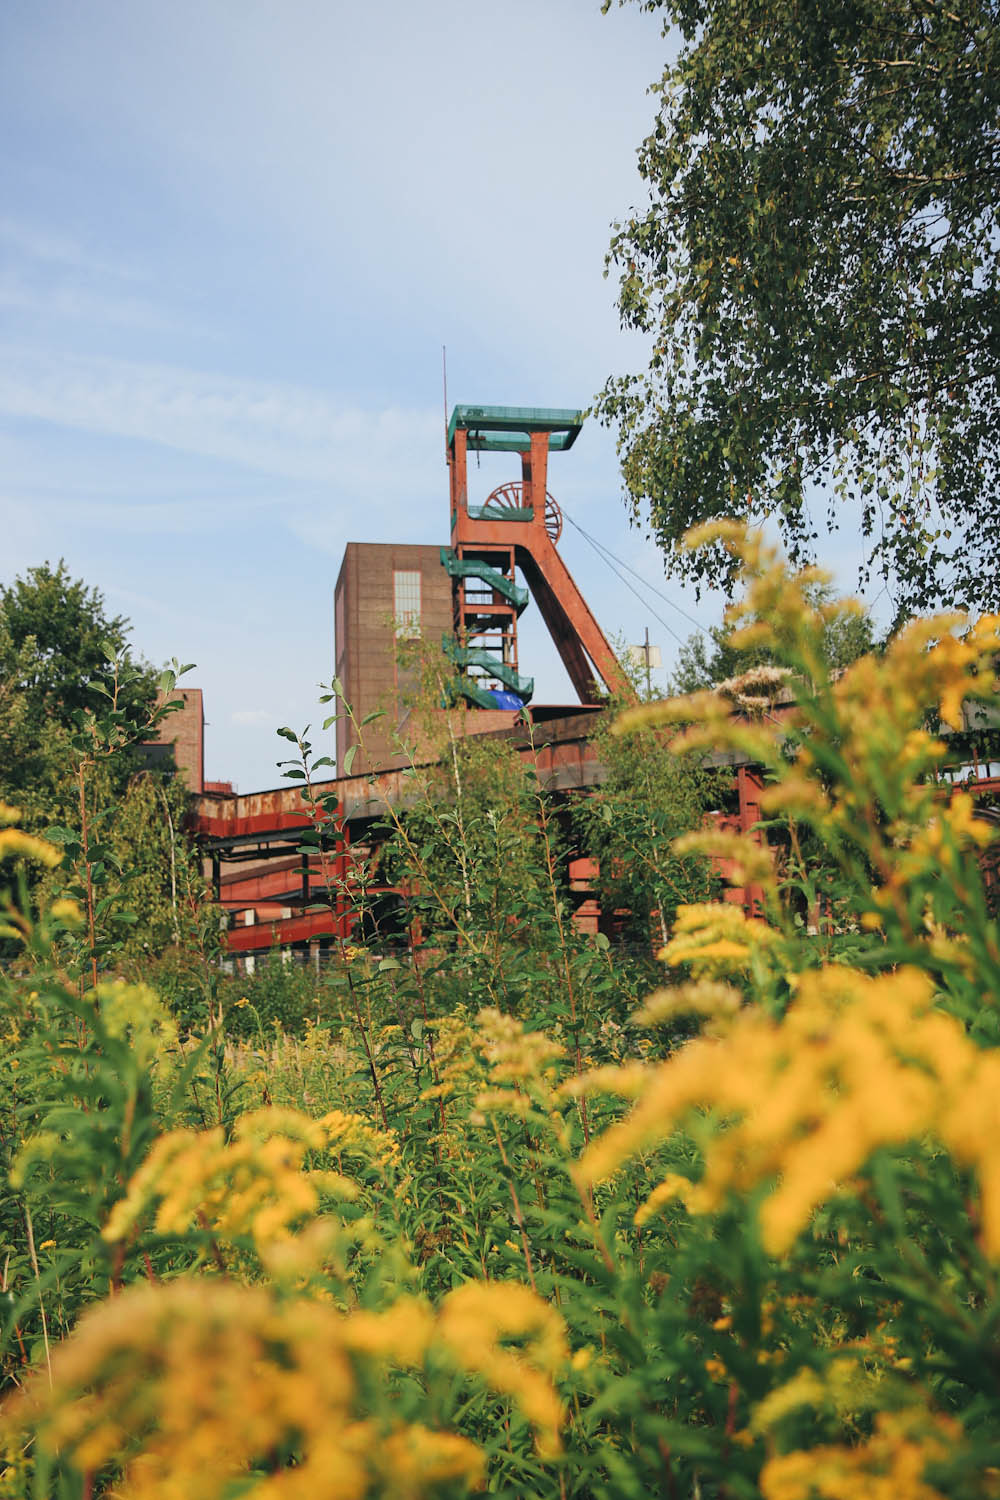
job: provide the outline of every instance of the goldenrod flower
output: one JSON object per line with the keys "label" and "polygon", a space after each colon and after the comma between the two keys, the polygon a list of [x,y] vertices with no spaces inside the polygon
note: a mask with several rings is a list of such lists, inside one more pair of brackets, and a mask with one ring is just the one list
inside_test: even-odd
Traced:
{"label": "goldenrod flower", "polygon": [[634,1221],[637,1227],[643,1227],[665,1203],[676,1200],[685,1201],[692,1187],[691,1180],[675,1173],[669,1173],[635,1212]]}
{"label": "goldenrod flower", "polygon": [[878,1412],[872,1437],[857,1446],[820,1446],[771,1458],[760,1473],[760,1487],[764,1500],[813,1500],[814,1496],[835,1497],[839,1500],[945,1500],[941,1492],[924,1481],[923,1475],[927,1465],[944,1460],[963,1434],[959,1423],[950,1417],[917,1407],[898,1413]]}
{"label": "goldenrod flower", "polygon": [[0,860],[10,857],[21,856],[35,860],[53,869],[62,862],[62,853],[58,848],[47,841],[14,828],[0,828]]}
{"label": "goldenrod flower", "polygon": [[764,1246],[774,1255],[787,1251],[818,1205],[841,1190],[878,1148],[936,1135],[961,1165],[974,1167],[980,1183],[984,1249],[1000,1258],[1000,1056],[974,1046],[957,1020],[934,1007],[931,979],[912,968],[873,978],[839,966],[800,974],[795,997],[779,1021],[754,1010],[741,1010],[724,1036],[696,1038],[644,1076],[633,1111],[590,1144],[575,1170],[581,1185],[610,1176],[628,1159],[669,1138],[696,1109],[713,1110],[720,1123],[704,1144],[704,1172],[696,1184],[668,1175],[638,1212],[641,1223],[664,1202],[681,1195],[691,1212],[715,1212],[731,1192],[746,1194],[761,1183],[769,1185],[759,1213]]}
{"label": "goldenrod flower", "polygon": [[[486,1465],[480,1449],[459,1434],[397,1420],[389,1403],[381,1414],[364,1409],[361,1392],[380,1388],[384,1362],[421,1365],[429,1355],[482,1378],[492,1390],[511,1398],[537,1430],[541,1453],[556,1452],[561,1411],[550,1377],[566,1363],[564,1331],[557,1313],[527,1289],[513,1283],[465,1286],[447,1297],[437,1318],[419,1301],[405,1298],[381,1312],[342,1313],[324,1301],[276,1297],[263,1288],[185,1277],[164,1284],[132,1287],[83,1315],[73,1335],[53,1353],[51,1386],[42,1378],[8,1408],[8,1425],[32,1430],[40,1448],[59,1452],[84,1471],[113,1464],[124,1469],[123,1489],[145,1500],[215,1500],[243,1478],[259,1455],[294,1447],[297,1461],[255,1484],[255,1493],[291,1500],[362,1500],[371,1493],[429,1500],[450,1479],[478,1487]],[[502,1346],[504,1338],[522,1341],[518,1350]],[[368,1360],[376,1362],[363,1381],[358,1376]]]}
{"label": "goldenrod flower", "polygon": [[[566,1365],[568,1354],[564,1324],[558,1313],[529,1289],[516,1283],[470,1283],[461,1286],[446,1297],[439,1316],[439,1336],[452,1352],[461,1368],[479,1373],[494,1390],[510,1395],[538,1434],[539,1452],[550,1457],[560,1450],[559,1431],[564,1413],[550,1377]],[[524,1341],[517,1352],[502,1345],[502,1338],[517,1338]]]}
{"label": "goldenrod flower", "polygon": [[138,1219],[155,1206],[152,1225],[158,1234],[184,1234],[196,1226],[208,1227],[225,1240],[249,1236],[261,1247],[286,1238],[295,1226],[305,1223],[319,1211],[322,1193],[349,1200],[358,1196],[358,1186],[337,1171],[304,1169],[306,1151],[326,1149],[330,1135],[322,1123],[291,1109],[269,1109],[251,1112],[238,1120],[234,1139],[226,1143],[221,1127],[203,1132],[176,1130],[160,1137],[130,1183],[126,1197],[116,1204],[102,1233],[110,1242],[124,1238]]}
{"label": "goldenrod flower", "polygon": [[104,1026],[112,1035],[129,1041],[140,1062],[147,1067],[177,1042],[177,1028],[175,1020],[167,1007],[149,986],[117,980],[98,984],[96,994]]}
{"label": "goldenrod flower", "polygon": [[673,936],[657,957],[672,966],[687,964],[696,975],[744,969],[761,953],[778,942],[778,934],[763,922],[747,917],[741,906],[726,902],[680,906],[677,910]]}
{"label": "goldenrod flower", "polygon": [[85,917],[77,902],[68,898],[60,898],[53,901],[49,909],[51,917],[67,926],[77,927],[83,924]]}

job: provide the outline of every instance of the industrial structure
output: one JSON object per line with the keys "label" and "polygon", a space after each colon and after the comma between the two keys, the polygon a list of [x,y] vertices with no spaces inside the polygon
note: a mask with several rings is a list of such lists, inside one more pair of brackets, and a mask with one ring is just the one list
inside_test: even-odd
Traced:
{"label": "industrial structure", "polygon": [[[447,427],[450,521],[449,544],[348,543],[335,591],[335,663],[338,682],[337,779],[312,789],[327,809],[321,814],[302,796],[302,783],[239,797],[223,784],[206,784],[196,803],[194,827],[210,867],[215,898],[226,915],[228,951],[246,961],[275,947],[318,950],[354,935],[357,913],[351,887],[364,867],[369,898],[380,895],[370,884],[389,807],[404,816],[414,784],[406,769],[420,741],[407,732],[410,703],[428,687],[416,674],[429,666],[436,702],[452,734],[502,737],[531,762],[541,788],[559,794],[582,793],[600,783],[605,773],[589,742],[594,718],[607,694],[628,701],[633,689],[558,552],[563,515],[548,489],[548,460],[572,447],[580,432],[582,413],[560,409],[456,405]],[[532,600],[546,624],[580,702],[572,705],[535,705],[534,683],[518,653],[518,621]],[[719,814],[720,824],[747,833],[760,819],[761,772],[753,764],[728,754],[715,758],[733,769],[731,805]],[[483,498],[469,495],[468,455],[484,451],[514,454],[520,471]],[[995,742],[996,722],[971,723],[955,751],[979,790],[1000,791],[1000,764],[980,764],[978,745],[984,731]],[[570,857],[566,877],[579,928],[595,931],[602,919],[589,884],[595,871],[587,859]],[[177,744],[198,762],[193,787],[200,781],[201,694],[187,706],[190,729]],[[759,895],[753,888],[729,893],[753,910]],[[321,852],[302,840],[320,819]],[[416,665],[405,649],[416,642],[422,654]],[[985,872],[996,888],[996,868]]]}
{"label": "industrial structure", "polygon": [[[598,706],[609,691],[628,700],[633,690],[556,547],[563,525],[560,507],[547,488],[549,457],[572,448],[581,428],[582,414],[576,410],[486,406],[455,406],[446,432],[450,531],[449,546],[348,543],[335,590],[335,671],[351,714],[337,720],[337,763],[344,767],[350,747],[359,743],[358,724],[374,712],[382,714],[351,759],[352,770],[404,764],[408,753],[397,740],[410,703],[422,690],[415,667],[406,668],[406,643],[421,641],[424,665],[437,658],[433,678],[448,706],[458,707],[458,733],[476,735],[511,727],[520,715],[536,722],[566,716],[567,705],[532,706],[535,680],[521,669],[517,621],[532,600],[538,608],[578,697],[573,708]],[[468,455],[482,452],[514,454],[518,472],[483,498],[469,497]]]}
{"label": "industrial structure", "polygon": [[[488,710],[491,706],[481,683],[496,678],[523,702],[532,698],[533,680],[520,676],[517,646],[517,622],[530,596],[535,600],[581,703],[597,705],[608,691],[631,698],[631,686],[556,548],[562,529],[562,510],[547,489],[548,455],[570,449],[579,434],[583,415],[576,411],[503,407],[455,406],[447,431],[452,544],[441,552],[441,562],[453,581],[453,661],[463,674],[458,688],[470,702]],[[469,504],[468,457],[469,452],[516,452],[520,459],[520,478],[500,484],[481,504]],[[523,575],[528,589],[518,587],[517,571]]]}
{"label": "industrial structure", "polygon": [[162,768],[167,765],[183,772],[188,789],[197,796],[205,789],[204,770],[204,717],[202,689],[185,687],[176,689],[170,700],[174,708],[161,725],[156,739],[148,742],[143,747],[143,757],[149,768]]}
{"label": "industrial structure", "polygon": [[[426,690],[405,648],[419,642],[423,666],[431,662],[433,690],[454,734],[507,736],[533,761],[541,784],[555,791],[585,790],[604,774],[589,748],[587,726],[608,692],[628,701],[633,690],[557,549],[563,516],[548,488],[549,458],[574,446],[583,418],[577,410],[488,406],[455,406],[446,431],[450,521],[449,544],[348,543],[335,588],[335,668],[341,695],[335,734],[339,778],[320,789],[335,796],[336,817],[326,820],[323,857],[302,852],[302,836],[313,822],[298,785],[240,797],[223,785],[208,786],[198,801],[195,827],[209,862],[216,898],[229,917],[228,948],[243,955],[278,946],[314,945],[350,935],[354,915],[349,893],[353,871],[372,851],[388,803],[405,810],[407,783],[401,772],[413,753],[414,738],[405,734],[412,700]],[[517,622],[532,600],[538,608],[580,701],[574,705],[534,705],[534,683],[519,660]],[[470,497],[468,455],[481,452],[510,453],[517,472],[485,497]],[[577,892],[578,920],[596,925],[596,907],[588,892],[584,860],[568,872]],[[332,881],[336,897],[318,908]]]}
{"label": "industrial structure", "polygon": [[343,689],[343,704],[350,705],[355,721],[344,714],[336,722],[336,758],[339,769],[345,765],[350,747],[358,744],[357,724],[375,711],[384,715],[365,729],[365,750],[352,758],[357,771],[400,761],[395,734],[406,712],[407,700],[418,687],[402,661],[402,647],[423,636],[439,641],[452,629],[452,589],[449,577],[442,568],[437,544],[347,543],[335,590],[335,650],[336,676]]}

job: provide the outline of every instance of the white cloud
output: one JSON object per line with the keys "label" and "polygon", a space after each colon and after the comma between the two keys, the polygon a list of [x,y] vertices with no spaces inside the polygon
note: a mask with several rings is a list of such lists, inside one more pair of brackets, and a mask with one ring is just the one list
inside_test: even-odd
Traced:
{"label": "white cloud", "polygon": [[135,439],[238,464],[253,470],[293,480],[324,483],[371,503],[386,493],[399,498],[420,451],[438,456],[441,418],[436,411],[390,407],[370,412],[321,391],[135,361],[55,355],[23,348],[9,353],[0,373],[0,415],[38,420],[109,437]]}
{"label": "white cloud", "polygon": [[277,722],[276,714],[271,710],[263,709],[237,710],[230,714],[230,720],[234,725],[265,728],[273,728]]}
{"label": "white cloud", "polygon": [[0,244],[5,245],[8,251],[30,262],[54,263],[58,265],[71,267],[75,271],[130,281],[145,279],[142,274],[133,267],[114,262],[90,251],[82,242],[60,230],[9,215],[0,215]]}
{"label": "white cloud", "polygon": [[12,311],[31,315],[36,331],[40,321],[50,325],[63,321],[140,330],[177,330],[177,319],[152,303],[136,297],[107,295],[67,280],[54,281],[50,278],[31,280],[13,270],[5,270],[0,273],[0,305]]}

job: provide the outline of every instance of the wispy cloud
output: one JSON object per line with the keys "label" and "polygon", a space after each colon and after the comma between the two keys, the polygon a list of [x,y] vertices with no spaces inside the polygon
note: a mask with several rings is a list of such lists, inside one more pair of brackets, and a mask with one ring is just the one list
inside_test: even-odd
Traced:
{"label": "wispy cloud", "polygon": [[303,387],[260,382],[135,361],[55,355],[24,349],[10,353],[0,371],[0,416],[31,419],[109,437],[133,439],[238,464],[245,468],[292,480],[326,484],[371,503],[381,495],[397,499],[406,492],[407,476],[419,467],[421,451],[437,459],[440,447],[440,415],[430,409],[364,410],[327,393]]}
{"label": "wispy cloud", "polygon": [[0,214],[0,243],[8,253],[30,262],[43,262],[72,268],[77,271],[118,280],[135,281],[146,279],[145,274],[133,267],[110,260],[92,252],[79,240],[61,231],[23,219]]}
{"label": "wispy cloud", "polygon": [[235,726],[270,728],[278,722],[275,713],[270,710],[260,708],[256,709],[234,711],[230,715],[230,720]]}
{"label": "wispy cloud", "polygon": [[140,330],[177,330],[177,318],[165,309],[141,298],[129,295],[111,295],[68,280],[40,279],[33,280],[14,270],[5,270],[0,273],[0,305],[9,310],[32,315],[36,331],[40,320],[47,324],[93,324]]}

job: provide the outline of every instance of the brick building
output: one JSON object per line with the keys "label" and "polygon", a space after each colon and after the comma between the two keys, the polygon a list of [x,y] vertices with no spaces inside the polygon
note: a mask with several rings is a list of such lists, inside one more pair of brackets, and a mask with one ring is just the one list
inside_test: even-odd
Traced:
{"label": "brick building", "polygon": [[144,747],[148,764],[160,766],[172,761],[176,769],[184,773],[187,787],[196,796],[204,791],[204,723],[202,690],[190,687],[176,690],[172,701],[179,701],[182,706],[166,717],[161,724],[158,739]]}
{"label": "brick building", "polygon": [[[440,562],[440,546],[421,544],[348,543],[335,588],[335,671],[357,720],[380,708],[386,715],[364,730],[371,763],[384,765],[400,763],[393,744],[398,725],[407,712],[407,699],[417,690],[415,678],[398,667],[399,646],[403,643],[421,638],[439,650],[442,637],[453,633],[452,583]],[[345,753],[358,738],[350,721],[342,717],[336,725],[337,770],[342,774]],[[369,768],[369,760],[357,753],[352,768],[355,773]]]}

